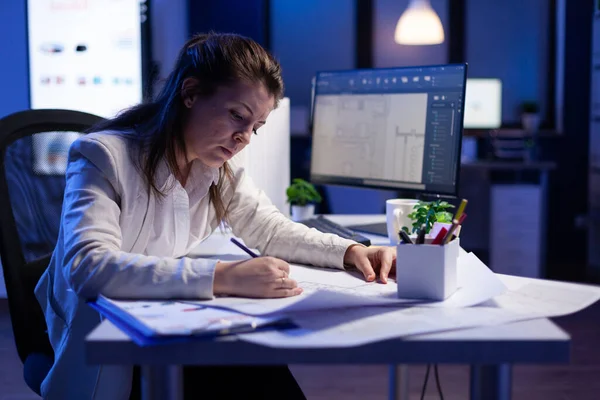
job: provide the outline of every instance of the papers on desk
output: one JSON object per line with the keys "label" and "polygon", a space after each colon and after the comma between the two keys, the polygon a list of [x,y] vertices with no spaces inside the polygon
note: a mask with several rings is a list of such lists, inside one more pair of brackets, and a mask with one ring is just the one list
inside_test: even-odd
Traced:
{"label": "papers on desk", "polygon": [[[293,322],[301,328],[279,331],[274,331],[239,335],[239,339],[271,347],[292,348],[315,347],[344,347],[357,346],[383,340],[421,334],[508,323],[518,320],[512,312],[498,308],[491,308],[485,311],[478,307],[458,308],[410,307],[405,308],[377,307],[339,309],[334,312],[318,311],[296,313],[292,315]],[[525,315],[519,315],[520,319],[527,319]]]}
{"label": "papers on desk", "polygon": [[504,282],[509,289],[503,294],[481,304],[484,307],[502,308],[517,313],[524,313],[535,314],[545,317],[559,317],[580,311],[600,300],[600,286],[527,278],[498,274],[499,278]]}
{"label": "papers on desk", "polygon": [[391,281],[387,284],[365,281],[363,276],[358,272],[309,267],[300,265],[290,265],[290,275],[305,290],[301,295],[282,299],[255,299],[232,297],[223,297],[208,301],[196,302],[199,304],[229,309],[251,315],[265,315],[325,309],[367,306],[403,306],[420,305],[426,307],[437,307],[454,308],[474,306],[505,292],[508,288],[472,253],[461,252],[457,265],[458,291],[444,301],[423,301],[397,298],[397,288],[395,282]]}
{"label": "papers on desk", "polygon": [[502,275],[498,276],[510,290],[476,307],[460,308],[437,308],[420,306],[407,308],[373,307],[336,310],[335,312],[308,312],[293,314],[292,319],[300,328],[291,330],[239,335],[240,339],[272,347],[344,347],[361,345],[377,341],[420,334],[502,324],[537,318],[561,316],[577,312],[600,300],[600,287]]}
{"label": "papers on desk", "polygon": [[117,324],[125,325],[127,329],[132,330],[139,336],[146,338],[152,338],[170,336],[214,336],[253,331],[259,328],[281,323],[285,323],[289,321],[283,317],[257,317],[245,315],[232,311],[207,307],[182,301],[161,300],[151,301],[125,300],[113,300],[100,295],[93,305],[101,314]]}

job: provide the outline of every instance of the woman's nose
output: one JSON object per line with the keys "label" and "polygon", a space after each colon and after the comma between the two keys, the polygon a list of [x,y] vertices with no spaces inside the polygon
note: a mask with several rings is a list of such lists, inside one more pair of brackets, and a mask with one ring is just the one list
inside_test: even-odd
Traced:
{"label": "woman's nose", "polygon": [[244,132],[236,132],[234,135],[236,142],[246,145],[250,144],[250,140],[252,133],[252,129],[250,129]]}

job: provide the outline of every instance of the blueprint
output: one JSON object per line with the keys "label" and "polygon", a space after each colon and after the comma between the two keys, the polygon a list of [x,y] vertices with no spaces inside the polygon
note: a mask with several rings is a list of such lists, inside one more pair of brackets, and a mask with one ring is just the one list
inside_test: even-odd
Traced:
{"label": "blueprint", "polygon": [[225,308],[251,315],[265,315],[283,312],[287,313],[312,310],[383,305],[409,306],[418,305],[426,307],[459,308],[477,305],[505,292],[507,288],[494,273],[472,253],[461,251],[457,266],[457,291],[444,301],[429,301],[397,298],[397,286],[391,278],[386,285],[376,282],[366,282],[361,274],[355,271],[348,271],[326,268],[317,268],[294,264],[290,264],[290,277],[296,280],[304,292],[297,296],[275,299],[258,299],[234,297],[220,297],[212,300],[197,302],[197,304]]}
{"label": "blueprint", "polygon": [[427,105],[427,93],[415,93],[414,94],[378,95],[374,94],[349,96],[341,95],[318,96],[319,108],[315,115],[313,140],[315,141],[313,163],[314,172],[318,174],[366,178],[421,183],[422,176]]}
{"label": "blueprint", "polygon": [[533,319],[563,316],[585,309],[600,299],[600,287],[596,286],[527,278],[497,274],[509,290],[504,293],[475,307],[459,308],[421,307],[396,308],[388,307],[350,308],[337,310],[333,313],[314,311],[295,313],[292,320],[300,327],[294,330],[274,331],[239,335],[241,339],[266,346],[290,348],[315,347],[339,347],[356,346],[383,340],[428,333],[487,326],[495,326],[508,323]]}

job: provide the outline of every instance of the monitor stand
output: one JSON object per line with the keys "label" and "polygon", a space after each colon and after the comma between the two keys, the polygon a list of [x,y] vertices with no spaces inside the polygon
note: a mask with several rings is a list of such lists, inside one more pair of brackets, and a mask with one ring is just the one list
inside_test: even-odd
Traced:
{"label": "monitor stand", "polygon": [[387,237],[388,235],[386,221],[381,223],[366,224],[347,226],[348,228],[355,231]]}

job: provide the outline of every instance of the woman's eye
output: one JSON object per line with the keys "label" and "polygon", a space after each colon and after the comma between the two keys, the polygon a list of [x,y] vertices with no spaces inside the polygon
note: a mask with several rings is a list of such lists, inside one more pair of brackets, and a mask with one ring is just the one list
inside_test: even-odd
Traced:
{"label": "woman's eye", "polygon": [[254,135],[257,135],[257,129],[255,128],[253,128],[253,131]]}
{"label": "woman's eye", "polygon": [[243,117],[241,115],[234,111],[231,111],[231,114],[234,119],[238,121],[242,121],[243,119]]}

